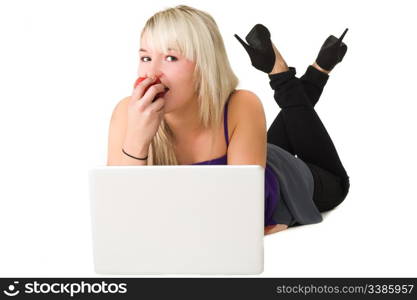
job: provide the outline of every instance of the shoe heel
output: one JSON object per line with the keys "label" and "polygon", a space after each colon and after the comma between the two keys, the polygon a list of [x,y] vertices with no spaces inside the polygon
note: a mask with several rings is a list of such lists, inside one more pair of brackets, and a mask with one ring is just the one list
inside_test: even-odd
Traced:
{"label": "shoe heel", "polygon": [[234,34],[235,37],[241,44],[248,53],[250,55],[254,55],[254,51],[250,46],[246,44],[246,42],[241,39],[237,34]]}
{"label": "shoe heel", "polygon": [[345,29],[345,30],[339,38],[339,42],[341,45],[342,40],[347,32],[348,30],[348,28]]}
{"label": "shoe heel", "polygon": [[343,30],[343,32],[339,39],[339,42],[342,42],[343,38],[344,38],[346,33],[349,29],[347,27],[344,32]]}

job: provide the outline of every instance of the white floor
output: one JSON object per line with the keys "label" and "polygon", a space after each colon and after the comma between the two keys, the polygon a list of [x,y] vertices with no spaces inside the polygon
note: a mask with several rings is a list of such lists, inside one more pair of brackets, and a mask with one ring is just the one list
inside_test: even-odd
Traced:
{"label": "white floor", "polygon": [[[416,222],[412,215],[416,205],[406,205],[412,202],[410,198],[398,198],[395,207],[392,200],[384,201],[382,197],[370,197],[356,185],[353,180],[351,192],[345,202],[331,212],[324,213],[324,221],[318,224],[295,227],[264,237],[264,272],[257,276],[226,276],[230,277],[399,277],[416,276],[417,265],[415,255],[417,249],[415,241]],[[39,204],[28,204],[20,206],[21,214],[15,211],[13,220],[3,214],[2,221],[6,218],[14,226],[2,227],[2,235],[7,243],[2,244],[0,260],[0,276],[14,277],[27,276],[75,276],[88,277],[101,276],[94,273],[93,267],[88,200],[83,204],[77,203],[78,211],[69,203],[71,199],[57,198],[57,203],[39,209]],[[166,277],[201,277],[192,275],[170,275]],[[27,225],[21,226],[21,221]]]}

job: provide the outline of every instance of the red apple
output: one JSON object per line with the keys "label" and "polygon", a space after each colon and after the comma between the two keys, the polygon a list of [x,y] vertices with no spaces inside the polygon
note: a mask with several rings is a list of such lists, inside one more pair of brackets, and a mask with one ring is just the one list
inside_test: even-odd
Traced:
{"label": "red apple", "polygon": [[[139,77],[136,81],[134,85],[134,88],[136,88],[138,84],[147,78],[148,77]],[[157,78],[152,85],[155,84],[161,83],[160,79],[158,78]],[[145,93],[147,90],[151,85],[150,85],[145,89]]]}
{"label": "red apple", "polygon": [[[157,98],[162,97],[163,97],[168,90],[168,88],[165,88],[165,91],[157,94],[153,100],[151,101],[154,102]],[[146,87],[144,93],[146,93],[146,92],[152,85],[161,83],[161,82],[159,78],[155,78],[157,79],[151,84]],[[136,88],[138,84],[147,78],[148,77],[139,77],[136,81],[134,85],[134,88]]]}

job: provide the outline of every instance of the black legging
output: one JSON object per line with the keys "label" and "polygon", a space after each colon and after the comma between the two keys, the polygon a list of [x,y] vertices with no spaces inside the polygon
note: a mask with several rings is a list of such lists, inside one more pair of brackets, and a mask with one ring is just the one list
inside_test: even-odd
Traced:
{"label": "black legging", "polygon": [[270,85],[274,90],[274,97],[281,110],[268,130],[267,141],[280,147],[303,160],[311,170],[314,180],[314,189],[313,200],[320,212],[329,210],[340,204],[346,197],[350,185],[348,176],[340,160],[335,147],[329,135],[314,108],[321,94],[329,76],[309,65],[305,74],[300,78],[295,77],[295,68],[290,67],[288,71],[276,74],[270,75]]}

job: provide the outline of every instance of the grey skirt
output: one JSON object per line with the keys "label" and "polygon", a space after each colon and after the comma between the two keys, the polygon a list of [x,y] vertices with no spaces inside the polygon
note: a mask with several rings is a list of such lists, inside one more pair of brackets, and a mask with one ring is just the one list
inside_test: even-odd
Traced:
{"label": "grey skirt", "polygon": [[278,182],[279,193],[280,197],[273,211],[272,219],[278,224],[286,224],[290,226],[305,224],[312,224],[321,222],[322,218],[321,214],[313,201],[314,184],[314,180],[311,172],[307,165],[299,158],[295,156],[278,146],[268,143],[267,146],[267,164],[271,167],[275,174]]}

